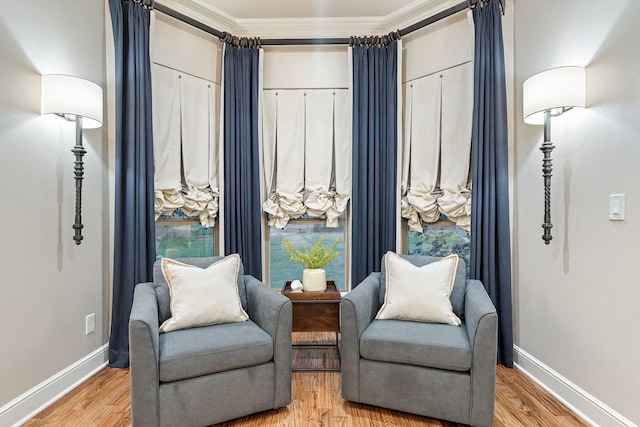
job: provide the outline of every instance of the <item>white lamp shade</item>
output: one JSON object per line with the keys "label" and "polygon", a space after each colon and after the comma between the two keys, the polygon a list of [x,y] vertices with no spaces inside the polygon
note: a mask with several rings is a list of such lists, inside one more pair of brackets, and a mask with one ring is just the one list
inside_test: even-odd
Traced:
{"label": "white lamp shade", "polygon": [[89,81],[79,78],[65,75],[42,75],[42,114],[61,114],[79,116],[83,116],[82,125],[83,128],[98,128],[102,126],[103,101],[102,94],[102,88],[98,85]]}
{"label": "white lamp shade", "polygon": [[586,104],[585,85],[585,68],[576,66],[569,66],[549,70],[536,74],[525,81],[523,85],[523,115],[525,123],[537,125],[544,124],[544,111],[562,108],[579,107],[585,108]]}

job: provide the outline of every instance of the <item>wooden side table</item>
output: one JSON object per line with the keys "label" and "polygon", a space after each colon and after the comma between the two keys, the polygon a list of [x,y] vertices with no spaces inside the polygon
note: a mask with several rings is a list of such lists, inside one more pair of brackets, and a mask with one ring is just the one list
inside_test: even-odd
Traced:
{"label": "wooden side table", "polygon": [[[322,292],[293,292],[291,289],[291,282],[287,281],[281,290],[282,294],[290,299],[292,303],[292,332],[335,332],[336,339],[335,343],[323,344],[294,344],[293,347],[316,348],[328,347],[335,348],[337,352],[339,367],[341,357],[339,347],[340,317],[340,309],[341,295],[336,286],[334,281],[327,281],[327,289]],[[294,368],[293,371],[340,371],[340,367],[336,368]]]}

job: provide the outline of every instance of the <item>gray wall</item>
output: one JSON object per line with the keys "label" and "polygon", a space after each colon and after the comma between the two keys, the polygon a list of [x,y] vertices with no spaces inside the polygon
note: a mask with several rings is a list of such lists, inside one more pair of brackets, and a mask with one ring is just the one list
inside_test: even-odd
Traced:
{"label": "gray wall", "polygon": [[[517,127],[514,216],[515,342],[521,352],[518,361],[545,377],[552,386],[556,385],[549,371],[559,375],[602,404],[636,424],[640,423],[640,366],[637,361],[640,353],[640,335],[637,330],[640,295],[640,282],[637,266],[640,242],[640,169],[637,164],[640,159],[640,52],[638,48],[640,4],[637,0],[515,0],[515,72],[516,106],[514,118]],[[526,125],[522,120],[522,82],[537,72],[563,65],[587,66],[587,109],[571,111],[553,121],[551,136],[556,148],[553,154],[552,203],[553,241],[546,247],[541,239],[543,214],[543,186],[539,146],[542,141],[542,127]],[[608,221],[609,194],[626,193],[626,222]],[[588,413],[590,402],[573,402]],[[541,371],[532,361],[543,363]],[[600,422],[608,425],[612,420],[604,418]],[[562,394],[562,386],[555,389]]]}
{"label": "gray wall", "polygon": [[[107,146],[104,128],[85,131],[86,163],[83,206],[84,242],[77,247],[72,239],[75,195],[72,148],[75,140],[74,125],[55,116],[40,115],[41,75],[50,73],[71,74],[105,85],[105,24],[103,0],[0,0],[0,181],[3,194],[0,212],[0,372],[0,410],[0,424],[5,425],[8,401],[20,405],[22,399],[14,400],[35,387],[97,351],[100,363],[105,362],[100,350],[108,339],[108,290],[108,191]],[[96,332],[85,336],[85,315],[96,314]]]}

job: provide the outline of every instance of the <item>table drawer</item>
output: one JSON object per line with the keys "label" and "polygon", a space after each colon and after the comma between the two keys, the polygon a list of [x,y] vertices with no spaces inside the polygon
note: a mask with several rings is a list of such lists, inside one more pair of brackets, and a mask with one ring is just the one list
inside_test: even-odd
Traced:
{"label": "table drawer", "polygon": [[291,306],[293,310],[292,327],[292,332],[340,332],[340,302],[302,302],[298,301]]}

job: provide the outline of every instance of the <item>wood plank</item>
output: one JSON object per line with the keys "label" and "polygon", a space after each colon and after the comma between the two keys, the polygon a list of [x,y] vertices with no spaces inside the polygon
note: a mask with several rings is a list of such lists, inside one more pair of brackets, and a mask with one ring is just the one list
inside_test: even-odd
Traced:
{"label": "wood plank", "polygon": [[[218,427],[297,427],[304,426],[369,427],[444,427],[454,427],[458,424],[346,401],[341,396],[340,372],[295,372],[292,376],[292,402],[287,407],[260,413],[219,424]],[[48,408],[23,425],[27,427],[40,426],[56,426],[111,427],[130,426],[129,370],[105,368]],[[496,382],[496,403],[494,427],[529,426],[589,426],[553,397],[518,370],[498,366]],[[293,335],[294,342],[326,342],[336,338],[333,333],[320,333],[306,334],[298,333]],[[316,364],[329,363],[331,358],[310,355],[309,360],[314,359]]]}

